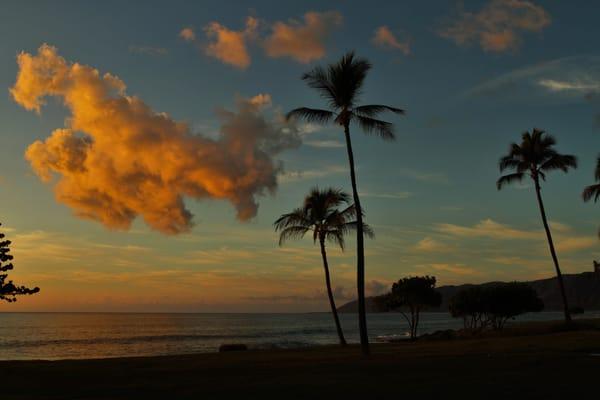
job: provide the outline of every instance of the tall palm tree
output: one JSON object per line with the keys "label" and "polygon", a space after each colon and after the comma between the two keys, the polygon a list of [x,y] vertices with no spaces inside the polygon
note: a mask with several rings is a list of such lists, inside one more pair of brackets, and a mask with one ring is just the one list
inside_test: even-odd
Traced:
{"label": "tall palm tree", "polygon": [[[597,163],[595,171],[595,179],[597,183],[586,187],[582,194],[583,200],[586,202],[594,198],[594,202],[597,202],[600,197],[600,154],[597,159]],[[600,229],[598,234],[600,237]]]}
{"label": "tall palm tree", "polygon": [[[349,195],[341,190],[331,188],[323,190],[314,187],[305,199],[303,206],[283,215],[275,221],[274,226],[276,231],[280,232],[279,244],[282,245],[287,239],[298,239],[303,237],[312,230],[313,242],[319,242],[325,275],[326,286],[330,305],[341,345],[347,345],[344,337],[333,295],[326,249],[326,242],[331,242],[337,245],[343,250],[345,246],[344,236],[351,230],[356,229],[358,225],[355,219],[357,215],[355,205],[349,205]],[[364,226],[364,232],[369,236],[374,236],[369,226]],[[346,206],[342,211],[337,209],[341,206]]]}
{"label": "tall palm tree", "polygon": [[525,176],[529,176],[534,182],[537,200],[547,238],[550,251],[555,267],[560,291],[562,295],[565,319],[568,324],[571,320],[570,312],[563,280],[546,215],[541,195],[540,179],[545,181],[547,172],[559,169],[566,173],[569,169],[578,167],[576,156],[559,154],[554,148],[556,141],[553,136],[546,134],[543,130],[533,129],[532,133],[526,132],[522,134],[522,144],[511,143],[508,154],[500,159],[499,164],[500,171],[513,170],[513,172],[503,176],[497,181],[498,191],[505,185],[517,181],[521,181]]}
{"label": "tall palm tree", "polygon": [[350,125],[357,124],[366,134],[375,134],[386,140],[391,140],[395,139],[393,124],[376,118],[382,113],[388,111],[399,114],[403,114],[404,110],[384,105],[358,105],[363,84],[368,72],[372,66],[368,60],[354,56],[354,52],[350,52],[345,55],[339,61],[324,68],[319,66],[301,77],[311,88],[316,89],[328,104],[329,109],[318,109],[303,107],[292,110],[287,114],[287,118],[298,118],[306,121],[325,124],[332,122],[343,127],[349,164],[354,204],[357,210],[357,285],[360,339],[363,354],[368,355],[369,351],[364,290],[365,282],[364,235],[361,207],[356,178],[354,157],[350,133]]}

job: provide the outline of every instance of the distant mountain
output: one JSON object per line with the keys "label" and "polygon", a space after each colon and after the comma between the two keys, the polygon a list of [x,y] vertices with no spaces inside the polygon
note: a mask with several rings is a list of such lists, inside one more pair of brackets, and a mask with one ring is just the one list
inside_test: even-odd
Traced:
{"label": "distant mountain", "polygon": [[[585,310],[600,310],[600,272],[583,272],[585,273],[563,275],[565,286],[570,307],[580,306]],[[534,288],[544,303],[546,311],[562,311],[562,302],[558,284],[555,278],[549,278],[540,280],[526,282]],[[439,309],[431,310],[427,311],[447,311],[450,299],[461,289],[479,285],[467,284],[455,286],[442,286],[436,289],[442,294],[442,303]],[[338,311],[342,313],[352,313],[357,312],[357,301],[355,300],[338,307]],[[366,299],[366,307],[367,311],[372,313],[381,312],[377,307],[371,296]],[[490,282],[481,284],[482,286],[494,284],[498,282]]]}

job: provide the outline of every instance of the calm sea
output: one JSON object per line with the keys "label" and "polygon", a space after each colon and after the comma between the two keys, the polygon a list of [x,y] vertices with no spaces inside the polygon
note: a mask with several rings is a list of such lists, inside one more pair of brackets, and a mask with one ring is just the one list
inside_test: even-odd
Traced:
{"label": "calm sea", "polygon": [[[254,349],[303,347],[336,343],[336,334],[330,314],[324,313],[298,314],[191,314],[111,313],[0,313],[0,359],[63,359],[161,355],[215,352],[222,343],[244,343]],[[371,314],[368,318],[370,335],[374,341],[390,336],[403,334],[407,329],[407,325],[399,314]],[[461,321],[451,318],[447,313],[427,313],[422,316],[420,333],[460,327]],[[342,323],[348,340],[353,343],[358,341],[357,317],[353,314],[341,314]],[[519,320],[561,320],[561,313],[544,312],[522,316]],[[586,313],[585,317],[600,317],[600,312]]]}

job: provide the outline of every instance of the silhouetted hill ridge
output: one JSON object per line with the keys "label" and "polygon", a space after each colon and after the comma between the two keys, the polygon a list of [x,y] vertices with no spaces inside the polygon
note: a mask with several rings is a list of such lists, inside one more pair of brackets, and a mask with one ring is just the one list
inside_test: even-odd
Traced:
{"label": "silhouetted hill ridge", "polygon": [[[567,274],[563,275],[565,286],[570,307],[582,307],[586,310],[600,310],[600,273],[596,272],[586,272],[577,274]],[[534,288],[544,303],[545,306],[544,311],[558,311],[562,310],[562,302],[556,277],[526,282]],[[491,285],[500,282],[496,281],[479,284],[469,284],[440,286],[437,290],[442,294],[442,305],[437,309],[430,309],[427,311],[447,311],[449,300],[461,289],[474,286],[482,286]],[[349,313],[356,312],[357,308],[357,301],[355,300],[338,307],[338,311],[342,313]],[[366,302],[367,312],[381,312],[375,305],[372,297],[367,297]]]}

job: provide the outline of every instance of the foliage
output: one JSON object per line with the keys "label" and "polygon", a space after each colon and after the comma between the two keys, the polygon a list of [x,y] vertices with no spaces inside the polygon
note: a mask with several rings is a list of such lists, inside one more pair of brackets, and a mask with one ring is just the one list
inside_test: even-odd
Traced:
{"label": "foliage", "polygon": [[441,294],[435,290],[436,278],[428,276],[418,277],[406,277],[393,284],[390,293],[377,297],[376,301],[383,310],[389,311],[393,310],[401,313],[407,321],[409,325],[411,339],[416,339],[420,313],[424,309],[430,307],[437,307],[441,304],[442,298]]}
{"label": "foliage", "polygon": [[17,296],[22,295],[30,295],[39,292],[39,288],[37,287],[30,289],[24,286],[15,286],[11,280],[7,282],[8,272],[14,269],[12,262],[13,257],[10,253],[9,255],[11,242],[10,240],[4,240],[5,236],[3,233],[0,233],[0,299],[9,302],[14,302],[17,300]]}
{"label": "foliage", "polygon": [[[279,244],[281,245],[286,241],[292,239],[299,239],[305,236],[308,232],[312,232],[313,241],[327,241],[338,245],[341,249],[345,248],[344,236],[357,228],[356,215],[356,208],[350,204],[350,196],[346,193],[339,189],[330,188],[322,190],[315,186],[305,199],[303,206],[283,215],[274,222],[275,230],[280,233]],[[369,226],[364,226],[365,233],[371,237],[375,235]],[[337,208],[341,206],[345,206],[341,211]]]}
{"label": "foliage", "polygon": [[[575,156],[558,153],[554,148],[556,141],[553,136],[546,134],[543,130],[533,129],[532,133],[526,132],[522,134],[521,144],[511,143],[508,154],[500,158],[499,165],[500,171],[510,170],[514,171],[500,177],[496,183],[499,191],[505,185],[517,181],[521,181],[525,176],[529,176],[534,183],[536,196],[550,252],[552,257],[563,302],[565,321],[570,324],[571,319],[565,287],[562,276],[542,198],[540,180],[545,181],[547,173],[554,170],[561,170],[566,173],[572,168],[577,168],[577,160]],[[584,199],[587,197],[586,190],[584,194]]]}
{"label": "foliage", "polygon": [[456,318],[463,318],[465,329],[476,331],[490,327],[496,330],[502,330],[508,320],[527,312],[540,312],[543,308],[543,303],[534,289],[526,283],[513,282],[509,283],[499,283],[483,286],[473,286],[460,290],[450,301],[449,307],[451,315]]}
{"label": "foliage", "polygon": [[289,112],[286,117],[324,124],[332,122],[343,128],[347,151],[354,204],[357,210],[356,220],[357,244],[357,281],[359,328],[361,348],[364,355],[369,355],[369,347],[366,316],[365,295],[365,277],[364,236],[367,232],[363,231],[362,210],[356,177],[354,157],[350,132],[350,124],[357,124],[365,134],[375,134],[386,140],[391,140],[395,139],[392,123],[378,119],[379,115],[385,112],[392,112],[398,114],[404,114],[403,110],[390,106],[377,104],[371,105],[358,105],[366,77],[372,66],[367,59],[354,56],[354,52],[348,52],[336,63],[330,64],[325,68],[318,66],[302,76],[307,85],[317,91],[328,104],[329,109],[319,109],[304,107],[298,108]]}
{"label": "foliage", "polygon": [[[283,215],[274,222],[276,232],[280,232],[279,245],[283,244],[286,240],[303,238],[307,233],[312,231],[313,242],[319,242],[325,275],[327,292],[339,339],[342,345],[346,344],[342,329],[337,312],[332,290],[325,243],[332,242],[344,251],[345,245],[344,236],[351,230],[357,229],[358,224],[355,219],[357,215],[356,208],[350,204],[350,196],[346,193],[339,189],[330,188],[322,190],[315,186],[304,200],[303,206]],[[368,236],[373,237],[373,232],[368,226],[364,226],[364,231]],[[341,206],[345,207],[341,211],[337,208]]]}
{"label": "foliage", "polygon": [[[598,156],[594,175],[595,181],[598,183],[585,187],[585,188],[582,194],[583,200],[586,202],[590,201],[593,197],[594,202],[597,202],[600,197],[600,156]],[[600,238],[600,229],[598,232]]]}

